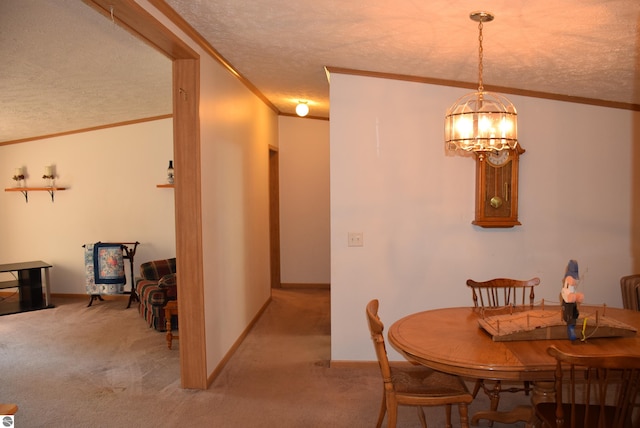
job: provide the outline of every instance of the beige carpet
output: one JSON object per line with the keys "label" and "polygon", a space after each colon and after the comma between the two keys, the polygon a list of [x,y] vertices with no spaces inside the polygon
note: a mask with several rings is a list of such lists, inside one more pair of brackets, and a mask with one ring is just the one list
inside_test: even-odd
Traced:
{"label": "beige carpet", "polygon": [[[207,392],[180,389],[178,340],[171,351],[167,349],[164,334],[149,329],[134,308],[125,309],[126,301],[100,301],[87,309],[88,300],[54,299],[56,308],[0,317],[0,402],[18,403],[15,427],[374,427],[381,399],[382,385],[378,368],[329,368],[330,348],[330,296],[328,290],[274,290],[272,302],[228,364]],[[419,423],[414,409],[401,408],[398,427],[418,427]],[[443,408],[427,409],[429,427],[443,427]],[[502,405],[527,404],[529,397],[506,394]],[[488,402],[483,395],[472,404],[471,412],[488,408]],[[363,307],[362,335],[368,335]],[[458,424],[456,411],[453,420]]]}

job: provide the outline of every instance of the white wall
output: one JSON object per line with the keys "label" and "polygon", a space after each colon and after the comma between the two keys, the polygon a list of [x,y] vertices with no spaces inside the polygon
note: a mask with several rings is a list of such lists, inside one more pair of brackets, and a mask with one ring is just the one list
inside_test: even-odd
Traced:
{"label": "white wall", "polygon": [[270,297],[269,228],[269,183],[268,164],[269,146],[277,146],[277,116],[266,105],[216,62],[203,57],[201,63],[201,107],[202,202],[205,315],[207,344],[207,366],[209,372],[213,371]]}
{"label": "white wall", "polygon": [[281,270],[281,283],[286,284],[330,284],[330,276],[329,148],[329,121],[282,116],[279,119],[280,224]]}
{"label": "white wall", "polygon": [[[330,126],[331,208],[332,360],[375,360],[364,316],[365,304],[372,298],[380,299],[382,320],[388,325],[407,314],[432,308],[471,305],[471,297],[464,282],[469,278],[484,280],[496,277],[542,278],[535,298],[557,302],[562,276],[569,258],[577,259],[584,279],[582,287],[588,303],[622,306],[618,278],[631,272],[631,218],[633,123],[635,112],[517,96],[509,96],[519,112],[519,140],[527,152],[521,157],[519,218],[523,225],[510,229],[485,229],[473,226],[475,165],[472,158],[444,155],[443,124],[445,109],[468,90],[417,83],[338,74],[331,74],[331,122]],[[352,231],[364,233],[364,247],[347,247],[347,234]],[[604,142],[611,145],[611,151],[597,148]],[[392,358],[401,359],[391,348]]]}
{"label": "white wall", "polygon": [[207,374],[211,374],[270,297],[268,167],[269,146],[278,147],[278,122],[276,114],[234,76],[213,59],[166,18],[145,1],[139,3],[200,55],[200,115],[203,260],[206,352]]}
{"label": "white wall", "polygon": [[[4,177],[0,180],[3,188],[16,186],[12,176],[16,167],[25,167],[28,175],[26,186],[38,187],[45,184],[42,178],[45,165],[54,164],[57,172],[56,184],[68,190],[56,192],[54,203],[47,192],[29,192],[27,204],[20,193],[0,191],[0,259],[1,263],[43,260],[53,265],[51,272],[51,293],[85,294],[83,244],[95,242],[140,242],[134,260],[134,274],[138,274],[140,264],[146,261],[175,256],[175,224],[173,190],[156,188],[156,184],[165,183],[168,160],[173,158],[172,119],[160,120],[10,145],[0,146],[0,169]],[[127,277],[127,289],[131,284],[131,278]],[[128,275],[130,262],[125,261]]]}

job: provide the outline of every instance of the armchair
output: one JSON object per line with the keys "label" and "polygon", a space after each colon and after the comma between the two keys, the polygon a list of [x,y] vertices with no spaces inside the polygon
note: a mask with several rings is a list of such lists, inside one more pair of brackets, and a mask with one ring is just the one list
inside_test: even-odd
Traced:
{"label": "armchair", "polygon": [[[140,301],[139,306],[139,312],[147,322],[149,326],[158,331],[166,331],[166,325],[164,306],[171,300],[177,300],[176,263],[175,257],[170,259],[157,260],[144,263],[140,266],[140,277],[136,279],[136,291]],[[177,328],[177,319],[172,320],[172,328]]]}

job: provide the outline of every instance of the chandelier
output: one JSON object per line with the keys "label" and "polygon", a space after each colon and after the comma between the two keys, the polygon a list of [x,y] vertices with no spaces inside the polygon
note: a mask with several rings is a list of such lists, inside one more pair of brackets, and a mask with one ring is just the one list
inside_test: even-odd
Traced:
{"label": "chandelier", "polygon": [[515,148],[518,143],[517,138],[517,112],[512,103],[504,96],[490,92],[484,91],[482,76],[483,70],[483,56],[482,35],[483,23],[492,21],[494,17],[491,13],[479,11],[470,13],[471,20],[478,22],[479,36],[479,46],[478,91],[459,98],[447,111],[445,121],[445,145],[448,150],[460,149],[465,151],[482,152],[492,152]]}

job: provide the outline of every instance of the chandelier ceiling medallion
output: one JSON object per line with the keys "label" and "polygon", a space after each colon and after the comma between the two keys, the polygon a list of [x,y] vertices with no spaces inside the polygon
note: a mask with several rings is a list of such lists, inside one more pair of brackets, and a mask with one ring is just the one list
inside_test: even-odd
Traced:
{"label": "chandelier ceiling medallion", "polygon": [[494,19],[494,15],[488,12],[477,11],[470,14],[471,20],[478,22],[479,38],[478,91],[459,98],[447,111],[445,121],[445,145],[448,150],[460,150],[476,152],[493,152],[515,148],[518,144],[517,135],[517,113],[513,104],[504,96],[494,93],[485,91],[483,85],[483,38],[482,31],[484,22],[489,22]]}

